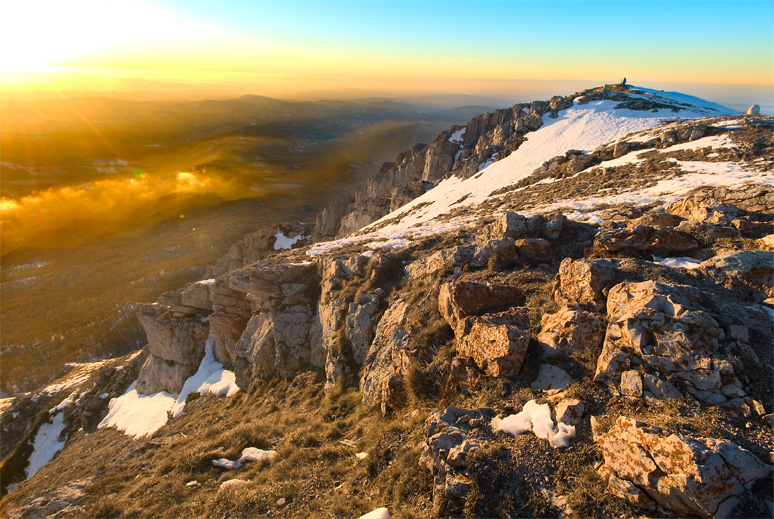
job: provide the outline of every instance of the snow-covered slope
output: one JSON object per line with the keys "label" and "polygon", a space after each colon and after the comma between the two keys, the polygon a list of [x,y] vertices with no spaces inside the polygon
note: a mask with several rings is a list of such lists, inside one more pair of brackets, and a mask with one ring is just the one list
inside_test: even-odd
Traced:
{"label": "snow-covered slope", "polygon": [[[630,101],[624,102],[608,100],[586,101],[581,97],[576,98],[572,107],[559,111],[555,118],[546,112],[541,128],[526,134],[526,141],[507,157],[496,162],[483,164],[479,173],[467,179],[452,176],[442,181],[432,189],[390,214],[371,224],[352,236],[336,241],[316,244],[308,253],[314,256],[344,244],[366,240],[373,242],[378,246],[402,244],[402,240],[446,230],[468,224],[474,219],[475,208],[501,195],[492,194],[529,176],[545,162],[572,149],[588,152],[602,145],[622,139],[633,133],[642,132],[671,122],[702,118],[735,115],[737,112],[714,103],[683,94],[630,87],[633,91],[626,94]],[[646,101],[659,107],[647,110],[626,108],[628,102]],[[725,172],[732,173],[740,168],[732,167]],[[688,182],[686,186],[695,187],[694,183]],[[669,184],[668,189],[680,187]]]}

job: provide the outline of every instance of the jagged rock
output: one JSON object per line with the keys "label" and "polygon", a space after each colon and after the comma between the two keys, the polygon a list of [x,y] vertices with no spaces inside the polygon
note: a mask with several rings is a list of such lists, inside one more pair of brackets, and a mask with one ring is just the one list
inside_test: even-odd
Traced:
{"label": "jagged rock", "polygon": [[532,388],[546,390],[560,390],[569,387],[573,381],[567,372],[557,366],[550,364],[541,364],[538,374],[536,378],[531,385]]}
{"label": "jagged rock", "polygon": [[766,477],[771,469],[748,451],[729,441],[703,438],[693,438],[679,434],[670,434],[660,428],[626,417],[618,417],[614,426],[607,433],[595,435],[595,440],[601,447],[605,463],[604,467],[615,477],[611,491],[617,495],[633,495],[631,499],[625,496],[632,504],[645,507],[651,506],[647,500],[643,500],[625,481],[635,485],[660,505],[680,514],[692,514],[708,516],[730,511],[730,507],[724,508],[723,503],[733,496],[743,493],[747,484]]}
{"label": "jagged rock", "polygon": [[353,359],[358,366],[362,365],[367,354],[374,336],[373,325],[372,320],[378,309],[378,305],[379,297],[374,294],[363,294],[358,298],[357,302],[349,304],[346,320],[346,337],[350,344],[352,352]]}
{"label": "jagged rock", "polygon": [[710,246],[719,240],[729,238],[736,238],[741,236],[740,231],[733,226],[694,221],[692,220],[684,220],[675,227],[676,231],[690,235],[706,246]]}
{"label": "jagged rock", "polygon": [[747,212],[758,212],[770,215],[774,210],[774,190],[769,186],[756,184],[737,188],[729,188],[722,186],[709,186],[698,189],[690,195],[675,202],[666,208],[666,212],[678,215],[690,220],[714,223],[729,223],[734,219],[745,216]]}
{"label": "jagged rock", "polygon": [[480,369],[491,376],[509,376],[518,373],[525,358],[529,341],[526,312],[521,309],[512,308],[508,311],[495,314],[490,314],[479,317],[469,317],[460,322],[455,333],[457,337],[457,351],[458,355],[472,358]]}
{"label": "jagged rock", "polygon": [[621,377],[620,390],[623,395],[632,397],[641,398],[643,394],[643,380],[641,375],[635,369],[622,372]]}
{"label": "jagged rock", "polygon": [[551,246],[551,242],[543,238],[525,238],[514,241],[514,245],[520,256],[528,258],[534,258],[542,256],[550,250]]}
{"label": "jagged rock", "polygon": [[682,394],[669,382],[655,375],[649,374],[643,375],[644,392],[644,396],[659,400],[670,399],[675,399],[682,398]]}
{"label": "jagged rock", "polygon": [[552,240],[557,240],[567,220],[567,218],[560,212],[547,215],[540,231],[543,237]]}
{"label": "jagged rock", "polygon": [[256,310],[272,310],[282,303],[288,296],[295,297],[296,302],[290,304],[298,304],[301,294],[312,285],[319,282],[317,275],[317,265],[313,262],[305,263],[287,263],[271,266],[262,266],[247,268],[233,272],[228,276],[229,288],[235,291],[246,293],[248,299]]}
{"label": "jagged rock", "polygon": [[212,271],[213,277],[228,273],[259,261],[276,252],[276,235],[281,232],[285,237],[297,239],[295,246],[304,244],[312,234],[313,228],[311,224],[296,223],[289,225],[283,225],[279,230],[277,226],[266,226],[255,232],[246,235],[239,241],[233,244],[227,253],[216,261]]}
{"label": "jagged rock", "polygon": [[681,234],[667,227],[654,227],[642,225],[636,225],[629,229],[600,229],[597,233],[594,240],[594,251],[601,253],[612,253],[627,249],[647,251],[655,250],[672,251],[684,251],[698,248],[698,243],[690,237]]}
{"label": "jagged rock", "polygon": [[632,225],[642,225],[656,227],[677,227],[684,219],[680,216],[664,212],[659,212],[657,213],[648,213],[632,221]]}
{"label": "jagged rock", "polygon": [[621,283],[611,289],[608,298],[608,315],[609,321],[602,352],[598,360],[595,381],[606,382],[616,386],[623,383],[621,376],[634,363],[641,363],[652,371],[672,374],[681,379],[690,393],[697,398],[711,404],[726,402],[723,390],[733,393],[732,387],[741,386],[730,363],[721,352],[718,341],[726,337],[718,322],[699,303],[702,294],[697,288],[683,285],[670,285],[648,281],[639,283]]}
{"label": "jagged rock", "polygon": [[384,386],[394,374],[404,372],[408,366],[408,358],[405,350],[409,343],[410,331],[405,329],[409,308],[405,301],[399,300],[390,304],[376,327],[374,339],[369,348],[364,364],[363,375],[360,380],[360,389],[364,402],[371,404],[376,403],[382,395]]}
{"label": "jagged rock", "polygon": [[198,366],[194,366],[176,363],[151,355],[149,355],[142,367],[138,376],[138,380],[135,388],[139,394],[151,394],[163,391],[176,395],[180,392],[187,379],[197,371]]}
{"label": "jagged rock", "polygon": [[454,247],[437,251],[425,259],[414,261],[405,267],[406,275],[411,278],[419,278],[443,270],[459,268],[471,262],[476,253],[476,246],[460,246]]}
{"label": "jagged rock", "polygon": [[491,309],[520,305],[524,303],[526,297],[524,291],[518,287],[510,285],[494,285],[465,281],[452,281],[441,286],[438,297],[440,313],[453,329],[462,318],[469,316],[474,316]]}
{"label": "jagged rock", "polygon": [[603,341],[605,333],[605,322],[601,315],[596,313],[566,306],[553,314],[544,314],[541,321],[541,331],[537,338],[542,348],[543,356],[550,357],[560,352],[569,354],[575,352],[593,349],[597,348]]}
{"label": "jagged rock", "polygon": [[699,268],[712,277],[732,289],[742,285],[761,291],[769,297],[774,296],[774,252],[766,251],[734,251],[720,254],[702,263]]}
{"label": "jagged rock", "polygon": [[525,237],[527,233],[527,220],[524,216],[514,212],[506,211],[492,224],[487,228],[487,238],[491,240],[514,239]]}
{"label": "jagged rock", "polygon": [[601,311],[605,306],[605,292],[612,285],[616,275],[615,265],[611,261],[599,259],[595,260],[585,259],[573,260],[569,258],[565,258],[560,265],[553,289],[554,300],[560,305],[573,305],[588,306]]}
{"label": "jagged rock", "polygon": [[487,241],[476,246],[473,260],[468,263],[473,266],[485,266],[491,257],[497,255],[503,258],[515,258],[517,253],[514,240],[509,237],[504,239]]}
{"label": "jagged rock", "polygon": [[450,406],[446,410],[433,412],[428,418],[426,424],[426,437],[421,451],[420,460],[431,472],[434,477],[434,491],[436,496],[457,497],[464,495],[470,485],[470,481],[465,475],[467,467],[467,460],[470,454],[481,448],[481,443],[473,434],[476,427],[490,420],[493,413],[489,408],[466,410]]}
{"label": "jagged rock", "polygon": [[198,367],[204,354],[204,344],[208,335],[209,323],[198,318],[175,318],[164,312],[164,307],[150,305],[139,305],[138,310],[138,318],[146,334],[150,354],[161,359],[183,365]]}
{"label": "jagged rock", "polygon": [[275,310],[258,313],[251,318],[242,336],[236,346],[234,365],[237,385],[244,389],[248,388],[252,377],[265,378],[276,377],[292,378],[299,369],[310,362],[311,351],[309,335],[313,317],[308,306],[299,305],[280,310]]}
{"label": "jagged rock", "polygon": [[180,391],[186,379],[195,373],[204,355],[204,347],[210,324],[197,317],[176,317],[163,306],[146,304],[138,306],[138,320],[145,331],[148,342],[147,348],[150,354],[140,371],[138,378],[137,391],[144,394],[150,394],[160,391],[166,391],[175,394]]}
{"label": "jagged rock", "polygon": [[193,283],[186,286],[181,292],[180,305],[191,307],[208,311],[212,311],[212,303],[210,300],[210,294],[208,285],[197,283]]}
{"label": "jagged rock", "polygon": [[39,495],[31,499],[15,510],[11,510],[7,517],[14,519],[35,519],[77,517],[82,517],[86,516],[84,508],[80,506],[89,496],[87,489],[91,485],[93,478],[89,477],[82,479],[67,481],[47,489]]}
{"label": "jagged rock", "polygon": [[554,413],[556,422],[562,422],[568,425],[578,425],[581,421],[582,416],[585,411],[585,405],[579,399],[573,398],[564,398],[555,406]]}

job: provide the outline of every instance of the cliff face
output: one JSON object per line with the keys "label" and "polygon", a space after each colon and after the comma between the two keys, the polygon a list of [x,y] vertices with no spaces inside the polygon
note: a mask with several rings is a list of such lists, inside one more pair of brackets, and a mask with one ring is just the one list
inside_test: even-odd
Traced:
{"label": "cliff face", "polygon": [[[772,118],[717,117],[657,124],[646,119],[634,134],[620,128],[611,140],[589,150],[561,149],[513,182],[485,185],[486,200],[416,224],[397,215],[390,235],[373,228],[335,241],[275,250],[278,238],[304,236],[311,228],[265,229],[235,245],[209,278],[168,293],[137,311],[148,341],[134,390],[153,399],[162,392],[181,396],[209,361],[232,373],[242,395],[227,404],[247,414],[233,417],[208,396],[191,406],[191,413],[207,411],[225,426],[272,431],[261,445],[278,449],[287,460],[271,461],[279,476],[297,462],[295,451],[320,449],[321,460],[333,454],[330,442],[370,450],[364,467],[336,468],[352,476],[339,485],[347,495],[382,476],[394,487],[393,461],[416,479],[403,482],[408,515],[611,515],[610,501],[660,517],[668,513],[724,516],[738,504],[746,515],[761,513],[752,502],[770,498],[770,445],[774,445],[771,338],[774,291],[774,211]],[[550,120],[564,118],[568,110],[601,109],[610,105],[634,118],[662,111],[665,118],[691,108],[619,89],[603,88],[486,114],[441,134],[429,145],[416,147],[389,163],[347,204],[331,207],[318,217],[314,236],[341,236],[372,222],[443,182],[486,181],[481,163],[517,158],[527,144],[561,138]],[[224,513],[223,503],[241,503],[210,474],[224,453],[213,444],[207,452],[187,452],[173,472],[182,486],[197,477],[206,513]],[[330,482],[312,470],[304,478],[319,484],[294,493],[291,503],[260,505],[287,517],[321,509],[323,500],[340,501]],[[37,480],[29,480],[4,501],[14,516],[23,516]],[[169,440],[199,430],[195,420],[173,419],[152,433]],[[292,427],[320,412],[328,431],[308,440]],[[518,497],[538,488],[549,489],[539,506],[502,503],[492,495]],[[372,441],[358,424],[374,414],[394,421]],[[566,481],[569,474],[589,478],[591,497],[583,496]],[[270,427],[283,406],[300,410],[281,427]],[[268,489],[255,471],[251,486],[260,494]],[[158,515],[185,513],[180,502]],[[281,379],[291,397],[279,406]],[[616,124],[605,113],[600,124]],[[178,489],[183,503],[190,488]]]}

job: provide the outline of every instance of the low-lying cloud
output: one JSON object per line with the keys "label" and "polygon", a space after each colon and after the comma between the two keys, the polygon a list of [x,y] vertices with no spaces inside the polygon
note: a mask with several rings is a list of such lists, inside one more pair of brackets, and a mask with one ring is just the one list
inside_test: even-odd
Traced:
{"label": "low-lying cloud", "polygon": [[107,234],[112,234],[170,217],[189,207],[207,205],[206,197],[212,197],[212,203],[225,199],[236,199],[255,195],[238,182],[205,173],[179,172],[173,176],[155,178],[142,174],[130,179],[96,181],[73,187],[67,187],[39,192],[18,199],[0,198],[0,237],[3,254],[20,247],[59,246]]}

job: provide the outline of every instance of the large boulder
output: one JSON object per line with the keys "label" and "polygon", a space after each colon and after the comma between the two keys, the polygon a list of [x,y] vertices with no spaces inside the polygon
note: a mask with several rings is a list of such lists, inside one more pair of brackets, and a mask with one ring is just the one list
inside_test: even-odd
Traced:
{"label": "large boulder", "polygon": [[556,303],[562,306],[567,305],[577,305],[603,311],[605,307],[606,292],[614,283],[616,275],[616,267],[611,261],[602,259],[585,259],[574,260],[566,257],[561,263],[553,288],[553,296]]}
{"label": "large boulder", "polygon": [[541,331],[537,338],[542,348],[544,356],[551,356],[557,353],[569,353],[595,349],[602,343],[605,333],[605,321],[600,314],[579,309],[575,307],[564,306],[557,312],[553,314],[544,314],[541,321]]}
{"label": "large boulder", "polygon": [[709,404],[721,404],[732,398],[745,396],[732,364],[724,354],[719,341],[725,339],[725,334],[715,318],[700,305],[701,293],[697,288],[683,285],[673,285],[647,281],[639,283],[622,283],[611,289],[608,298],[608,324],[602,352],[597,363],[595,381],[608,383],[615,387],[620,387],[622,374],[635,365],[642,365],[648,373],[658,373],[679,378],[690,395]]}
{"label": "large boulder", "polygon": [[601,473],[608,475],[609,491],[642,508],[653,508],[653,501],[679,514],[726,517],[736,504],[734,497],[746,491],[745,485],[768,476],[771,469],[750,452],[727,440],[688,437],[681,434],[671,434],[663,429],[626,417],[618,417],[614,426],[606,433],[595,435],[595,440],[601,448],[605,460]]}
{"label": "large boulder", "polygon": [[492,309],[522,305],[526,301],[526,296],[523,290],[516,286],[510,285],[494,285],[465,281],[452,281],[441,286],[438,302],[441,315],[454,329],[460,320],[468,316],[474,316]]}
{"label": "large boulder", "polygon": [[515,375],[519,372],[526,356],[530,338],[528,330],[528,318],[525,310],[513,308],[508,311],[476,317],[468,317],[459,323],[455,333],[457,337],[457,352],[459,356],[472,358],[478,367],[487,374],[494,377]]}

